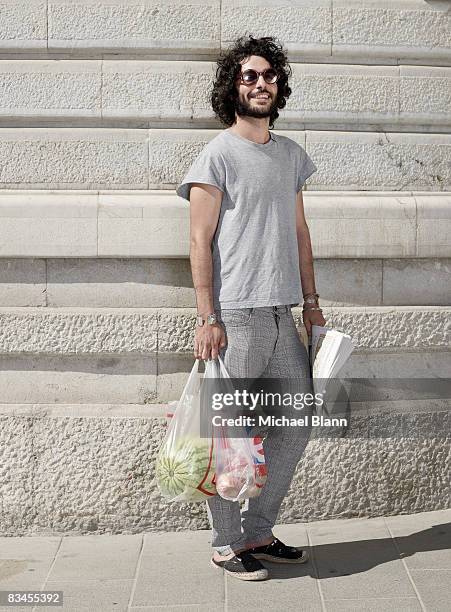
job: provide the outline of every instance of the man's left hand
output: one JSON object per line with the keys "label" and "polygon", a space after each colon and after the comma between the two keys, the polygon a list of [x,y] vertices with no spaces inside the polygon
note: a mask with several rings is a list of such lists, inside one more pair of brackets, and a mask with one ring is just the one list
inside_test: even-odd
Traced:
{"label": "man's left hand", "polygon": [[307,333],[310,338],[311,334],[311,325],[326,326],[326,321],[323,316],[321,311],[308,309],[303,312],[303,320]]}

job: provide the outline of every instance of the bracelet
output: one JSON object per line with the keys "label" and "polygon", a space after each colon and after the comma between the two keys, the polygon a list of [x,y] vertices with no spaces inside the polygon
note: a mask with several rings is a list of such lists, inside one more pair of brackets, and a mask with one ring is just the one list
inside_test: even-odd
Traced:
{"label": "bracelet", "polygon": [[312,293],[314,292],[303,295],[303,297],[304,299],[310,296],[316,296],[314,297],[318,298],[321,296],[317,293]]}

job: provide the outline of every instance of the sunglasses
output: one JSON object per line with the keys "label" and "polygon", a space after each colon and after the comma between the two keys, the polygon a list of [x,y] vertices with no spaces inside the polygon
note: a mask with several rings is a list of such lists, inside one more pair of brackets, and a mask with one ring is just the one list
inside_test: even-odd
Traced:
{"label": "sunglasses", "polygon": [[246,85],[252,85],[256,83],[262,74],[264,79],[267,84],[274,84],[278,79],[278,73],[272,67],[261,72],[252,69],[248,69],[239,74],[242,83]]}

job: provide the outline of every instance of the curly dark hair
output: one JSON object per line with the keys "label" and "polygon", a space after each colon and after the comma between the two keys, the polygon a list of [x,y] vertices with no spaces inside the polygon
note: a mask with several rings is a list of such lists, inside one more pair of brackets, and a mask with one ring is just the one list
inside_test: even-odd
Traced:
{"label": "curly dark hair", "polygon": [[270,128],[274,127],[274,123],[279,116],[277,109],[283,109],[292,91],[288,84],[288,80],[292,73],[291,68],[288,63],[287,54],[282,45],[273,37],[254,38],[251,34],[247,36],[242,36],[237,39],[232,47],[222,52],[217,61],[216,77],[211,95],[211,104],[215,114],[224,125],[231,126],[235,121],[235,111],[238,98],[238,92],[235,85],[235,80],[241,70],[240,61],[252,55],[256,55],[265,58],[278,73],[276,103],[270,116]]}

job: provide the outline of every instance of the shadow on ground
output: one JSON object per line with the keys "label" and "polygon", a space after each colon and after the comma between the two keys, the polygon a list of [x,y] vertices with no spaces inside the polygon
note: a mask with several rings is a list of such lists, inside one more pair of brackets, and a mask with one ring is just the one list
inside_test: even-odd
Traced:
{"label": "shadow on ground", "polygon": [[340,576],[347,576],[364,572],[384,563],[409,557],[419,552],[451,549],[451,523],[435,525],[435,526],[407,536],[398,536],[392,539],[386,538],[317,545],[307,549],[310,555],[310,562],[303,565],[287,565],[268,563],[271,568],[271,576],[276,579],[287,579],[310,575],[318,579],[334,578]]}

